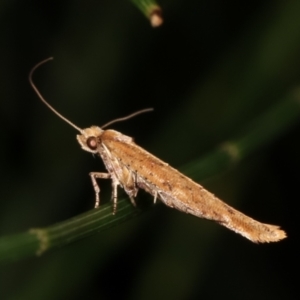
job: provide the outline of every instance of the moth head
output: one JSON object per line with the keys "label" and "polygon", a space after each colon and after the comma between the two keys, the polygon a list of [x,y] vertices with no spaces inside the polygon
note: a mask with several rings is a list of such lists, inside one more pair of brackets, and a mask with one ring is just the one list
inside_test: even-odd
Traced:
{"label": "moth head", "polygon": [[99,127],[95,126],[91,126],[93,127],[83,129],[79,132],[82,133],[77,135],[77,139],[83,150],[93,153],[97,153],[98,151],[98,147],[100,143],[101,136],[104,131]]}

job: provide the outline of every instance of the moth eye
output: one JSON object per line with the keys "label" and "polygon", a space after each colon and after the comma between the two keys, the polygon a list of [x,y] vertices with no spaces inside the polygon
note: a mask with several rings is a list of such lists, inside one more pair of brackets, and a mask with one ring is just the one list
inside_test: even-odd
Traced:
{"label": "moth eye", "polygon": [[97,148],[97,141],[96,137],[89,137],[86,141],[87,146],[92,150],[96,150]]}

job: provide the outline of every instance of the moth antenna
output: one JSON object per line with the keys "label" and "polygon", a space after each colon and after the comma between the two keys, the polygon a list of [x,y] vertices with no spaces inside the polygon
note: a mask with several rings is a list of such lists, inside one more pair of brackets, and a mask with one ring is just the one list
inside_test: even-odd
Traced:
{"label": "moth antenna", "polygon": [[32,79],[33,74],[35,71],[37,69],[42,65],[53,59],[53,57],[50,57],[40,62],[33,67],[29,74],[29,80],[30,84],[37,95],[44,104],[53,112],[60,118],[77,130],[82,133],[82,129],[77,126],[62,115],[57,111],[47,102],[38,89],[34,83]]}
{"label": "moth antenna", "polygon": [[100,127],[102,128],[102,129],[112,124],[123,121],[127,120],[136,116],[143,113],[149,112],[155,110],[152,108],[145,108],[147,109],[143,109],[135,112],[127,116],[115,119],[107,123]]}

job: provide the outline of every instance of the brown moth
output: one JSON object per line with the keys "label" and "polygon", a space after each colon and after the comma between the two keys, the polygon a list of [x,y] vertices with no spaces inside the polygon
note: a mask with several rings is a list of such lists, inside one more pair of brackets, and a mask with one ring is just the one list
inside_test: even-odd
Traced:
{"label": "brown moth", "polygon": [[139,189],[143,189],[154,197],[154,202],[159,198],[165,205],[178,210],[202,218],[215,221],[224,226],[240,234],[253,242],[275,242],[285,238],[287,234],[277,226],[261,223],[247,216],[223,202],[201,186],[193,181],[189,178],[134,143],[132,138],[114,130],[103,130],[103,128],[116,122],[130,118],[137,114],[142,113],[153,109],[143,110],[124,118],[117,119],[107,124],[101,128],[96,126],[92,126],[85,129],[81,129],[57,112],[42,96],[32,80],[33,72],[41,65],[54,58],[48,58],[35,66],[31,71],[29,75],[29,81],[34,90],[44,104],[62,119],[78,131],[77,139],[79,143],[84,150],[100,156],[103,161],[108,173],[91,172],[90,174],[96,197],[95,207],[99,207],[100,201],[99,195],[100,189],[96,180],[98,178],[112,180],[112,186],[113,213],[116,214],[117,202],[117,190],[118,186],[122,187],[129,197],[133,205],[135,205],[135,198]]}

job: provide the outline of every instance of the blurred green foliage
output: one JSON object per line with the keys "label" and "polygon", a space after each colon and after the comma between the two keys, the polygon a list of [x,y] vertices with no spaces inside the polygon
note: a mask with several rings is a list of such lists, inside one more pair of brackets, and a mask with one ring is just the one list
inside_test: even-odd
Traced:
{"label": "blurred green foliage", "polygon": [[[28,84],[28,73],[37,62],[52,55],[56,59],[36,72],[35,81],[48,101],[64,115],[80,127],[103,124],[112,119],[146,107],[154,107],[156,112],[115,125],[114,129],[133,137],[139,145],[175,167],[180,167],[211,151],[219,144],[236,136],[246,125],[290,95],[297,97],[300,76],[300,1],[212,1],[164,1],[160,3],[165,21],[161,27],[153,29],[143,14],[129,1],[116,2],[106,1],[3,1],[0,6],[1,21],[0,71],[1,169],[0,225],[1,235],[15,234],[33,227],[44,227],[77,215],[93,208],[94,194],[88,173],[104,169],[99,159],[83,152],[77,144],[74,130],[55,116],[40,103]],[[192,217],[159,205],[141,216],[92,237],[39,257],[1,267],[0,299],[154,299],[220,299],[293,299],[297,289],[293,283],[297,244],[294,206],[298,204],[299,126],[295,126],[232,169],[204,183],[206,187],[226,202],[232,204],[247,214],[263,222],[281,225],[287,231],[289,238],[281,243],[268,245],[254,245],[235,234],[213,223]],[[101,199],[108,199],[110,194],[110,182],[101,181]],[[276,123],[267,125],[276,127]]]}

